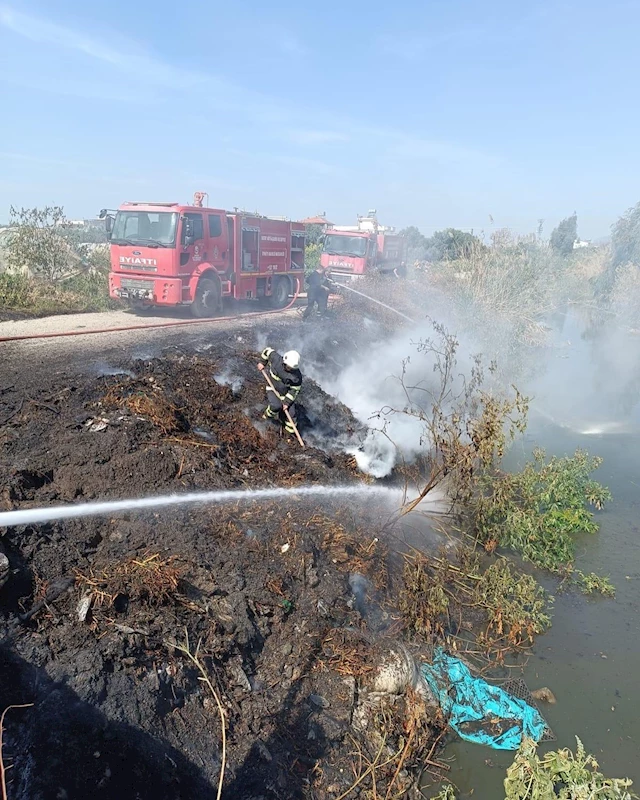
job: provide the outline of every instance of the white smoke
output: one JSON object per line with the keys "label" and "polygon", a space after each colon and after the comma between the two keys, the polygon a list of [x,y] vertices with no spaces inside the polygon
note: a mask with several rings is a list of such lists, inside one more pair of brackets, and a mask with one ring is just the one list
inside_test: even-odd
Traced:
{"label": "white smoke", "polygon": [[534,415],[580,435],[598,435],[636,433],[640,428],[640,405],[638,388],[640,384],[640,343],[637,338],[618,325],[615,320],[605,322],[596,334],[588,335],[589,318],[582,310],[574,309],[563,317],[561,324],[554,330],[554,341],[540,371],[525,388],[533,398],[531,409]]}
{"label": "white smoke", "polygon": [[118,376],[123,375],[132,378],[136,377],[133,371],[124,368],[114,367],[103,361],[100,361],[95,364],[94,368],[98,376]]}
{"label": "white smoke", "polygon": [[255,335],[255,349],[259,352],[261,352],[269,345],[268,334],[265,330],[259,329]]}
{"label": "white smoke", "polygon": [[229,386],[234,394],[238,393],[244,384],[243,378],[237,375],[233,375],[230,369],[226,368],[221,372],[213,376],[214,380],[220,385]]}
{"label": "white smoke", "polygon": [[[388,477],[400,459],[410,463],[429,446],[425,422],[419,415],[430,418],[433,399],[439,397],[442,377],[435,365],[434,354],[419,349],[420,342],[431,340],[436,345],[442,345],[441,336],[434,328],[433,320],[425,318],[391,334],[373,317],[362,315],[360,325],[367,330],[367,345],[355,337],[353,350],[341,351],[330,328],[310,327],[296,333],[295,338],[287,338],[283,346],[301,350],[303,373],[314,381],[328,394],[333,396],[350,409],[357,420],[369,429],[363,441],[343,443],[345,451],[354,457],[360,470],[377,478]],[[460,348],[456,355],[459,373],[469,372],[471,350]],[[450,336],[456,326],[446,311],[437,314],[438,321],[444,323]],[[265,340],[258,336],[258,347]]]}
{"label": "white smoke", "polygon": [[389,440],[385,434],[379,430],[370,429],[363,443],[358,447],[349,447],[345,452],[354,456],[359,469],[363,472],[377,478],[382,478],[388,475],[395,465],[397,456],[397,449],[395,444]]}
{"label": "white smoke", "polygon": [[357,447],[350,447],[348,452],[354,456],[360,470],[377,478],[388,476],[400,457],[411,462],[425,447],[425,423],[415,415],[422,411],[428,416],[431,410],[432,396],[438,396],[441,374],[434,370],[434,359],[427,353],[417,351],[420,340],[434,339],[434,328],[426,321],[421,325],[399,332],[389,339],[370,346],[367,354],[344,368],[337,377],[329,380],[321,374],[313,376],[325,391],[335,396],[350,409],[356,418],[370,429],[364,441]]}

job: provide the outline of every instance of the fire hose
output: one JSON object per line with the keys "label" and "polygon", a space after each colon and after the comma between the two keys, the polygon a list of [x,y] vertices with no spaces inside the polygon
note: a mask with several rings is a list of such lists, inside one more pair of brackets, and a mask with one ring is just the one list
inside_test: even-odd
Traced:
{"label": "fire hose", "polygon": [[143,325],[133,325],[77,331],[65,331],[56,333],[28,334],[0,337],[0,343],[7,342],[79,336],[138,330],[144,330],[201,324],[232,320],[251,317],[261,317],[284,312],[293,307],[300,294],[300,279],[296,276],[297,286],[292,299],[285,308],[275,310],[244,313],[204,319],[183,320]]}
{"label": "fire hose", "polygon": [[[297,427],[287,408],[286,409],[283,404],[283,410],[286,416],[288,421],[292,427],[294,431],[298,441],[301,447],[304,448],[305,446],[304,442],[301,437]],[[275,387],[266,371],[263,368],[262,372],[270,388],[278,398],[280,396],[276,390]]]}
{"label": "fire hose", "polygon": [[338,284],[339,288],[344,289],[362,297],[400,316],[411,323],[415,323],[415,320],[414,320],[402,312],[383,302],[361,292],[345,284]]}

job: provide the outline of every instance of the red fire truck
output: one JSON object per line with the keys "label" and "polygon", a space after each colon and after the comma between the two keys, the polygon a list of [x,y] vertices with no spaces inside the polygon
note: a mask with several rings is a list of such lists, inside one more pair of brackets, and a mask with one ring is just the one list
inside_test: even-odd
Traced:
{"label": "red fire truck", "polygon": [[323,240],[323,249],[321,255],[321,265],[329,270],[336,281],[343,282],[372,272],[402,276],[405,272],[405,241],[403,237],[393,233],[393,229],[384,227],[378,223],[374,209],[365,217],[358,217],[358,224],[354,226],[333,226],[327,230]]}
{"label": "red fire truck", "polygon": [[221,308],[223,298],[246,299],[268,298],[272,307],[281,308],[288,304],[291,295],[303,287],[305,231],[303,224],[237,211],[231,212],[202,206],[203,193],[196,193],[193,206],[174,203],[128,202],[120,206],[114,217],[103,210],[111,246],[110,297],[126,299],[133,304],[166,306],[189,305],[195,317],[214,316]]}

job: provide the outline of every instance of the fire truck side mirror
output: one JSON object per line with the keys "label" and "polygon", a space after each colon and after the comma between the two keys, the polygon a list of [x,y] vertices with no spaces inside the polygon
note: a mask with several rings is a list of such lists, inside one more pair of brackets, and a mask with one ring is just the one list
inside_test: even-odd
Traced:
{"label": "fire truck side mirror", "polygon": [[105,218],[105,229],[107,237],[110,239],[112,233],[114,220],[112,216],[106,214]]}
{"label": "fire truck side mirror", "polygon": [[195,241],[193,223],[191,219],[187,218],[183,218],[182,237],[182,244],[186,247],[193,245]]}

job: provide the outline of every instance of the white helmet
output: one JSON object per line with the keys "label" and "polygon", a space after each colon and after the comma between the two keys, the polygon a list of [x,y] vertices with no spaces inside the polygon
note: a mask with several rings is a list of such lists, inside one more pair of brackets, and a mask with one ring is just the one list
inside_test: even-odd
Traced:
{"label": "white helmet", "polygon": [[285,353],[283,357],[283,362],[286,367],[290,369],[294,369],[298,368],[300,361],[300,354],[296,351],[292,350]]}

